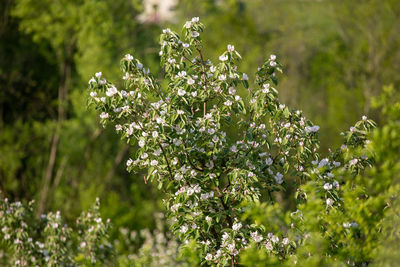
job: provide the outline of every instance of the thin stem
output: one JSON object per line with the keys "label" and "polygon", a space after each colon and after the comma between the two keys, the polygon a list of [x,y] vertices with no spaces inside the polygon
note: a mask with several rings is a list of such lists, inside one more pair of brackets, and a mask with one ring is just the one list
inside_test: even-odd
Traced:
{"label": "thin stem", "polygon": [[[300,172],[300,165],[299,158],[299,154],[297,151],[297,171]],[[299,184],[301,185],[302,184],[301,180],[301,176],[299,174]]]}
{"label": "thin stem", "polygon": [[[199,53],[201,59],[201,63],[203,75],[204,87],[204,91],[206,94],[207,88],[206,73],[205,71],[204,58],[201,50],[197,48],[197,50]],[[204,101],[203,106],[203,110],[204,116],[206,115],[207,111],[207,103],[208,102]]]}
{"label": "thin stem", "polygon": [[167,166],[170,176],[170,180],[172,181],[174,180],[171,167],[170,166],[170,165],[168,160],[164,149],[159,141],[156,142],[159,144],[160,149],[161,149],[165,160],[167,164]]}
{"label": "thin stem", "polygon": [[[221,188],[217,187],[217,191],[219,192],[219,196],[218,197],[220,200],[223,207],[225,211],[229,211],[230,210],[228,206],[226,204],[223,199],[223,194],[220,189]],[[228,222],[229,227],[232,228],[233,222],[231,216],[227,215],[226,214],[226,218]]]}
{"label": "thin stem", "polygon": [[205,170],[203,169],[202,169],[194,165],[195,164],[191,161],[189,156],[187,152],[186,151],[187,147],[185,142],[183,139],[183,142],[185,150],[185,155],[188,161],[192,168],[193,168],[199,171],[203,172]]}

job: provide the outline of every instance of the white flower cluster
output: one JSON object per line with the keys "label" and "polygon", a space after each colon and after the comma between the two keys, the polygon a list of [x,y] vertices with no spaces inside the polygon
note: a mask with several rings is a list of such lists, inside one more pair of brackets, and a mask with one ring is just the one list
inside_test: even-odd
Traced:
{"label": "white flower cluster", "polygon": [[[76,259],[76,250],[72,247],[76,245],[83,249],[89,249],[91,253],[86,253],[78,252],[84,259],[94,263],[98,262],[100,258],[106,259],[111,249],[108,245],[102,243],[107,239],[107,232],[109,228],[109,219],[105,223],[99,216],[99,202],[97,199],[95,204],[88,213],[83,213],[77,221],[78,227],[81,231],[74,231],[64,223],[60,212],[43,214],[37,220],[34,216],[32,202],[28,205],[24,205],[19,202],[10,203],[7,199],[0,199],[0,223],[1,231],[0,235],[4,234],[5,245],[11,248],[7,256],[9,262],[13,262],[18,266],[30,266],[59,265],[72,266],[77,264]],[[102,246],[104,249],[97,249]],[[92,250],[95,246],[96,251]]]}

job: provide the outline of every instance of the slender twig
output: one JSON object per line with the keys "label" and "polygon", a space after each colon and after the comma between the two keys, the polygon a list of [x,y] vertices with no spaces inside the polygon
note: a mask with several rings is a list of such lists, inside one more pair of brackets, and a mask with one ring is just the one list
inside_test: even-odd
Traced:
{"label": "slender twig", "polygon": [[[300,172],[300,165],[299,158],[299,154],[297,151],[297,171]],[[302,184],[301,181],[301,177],[299,174],[299,184],[301,185]]]}
{"label": "slender twig", "polygon": [[106,185],[110,182],[114,175],[117,168],[121,163],[125,155],[128,151],[129,150],[129,146],[126,144],[125,144],[116,156],[110,170],[109,170],[105,179],[105,183]]}
{"label": "slender twig", "polygon": [[[204,88],[205,94],[207,90],[207,84],[205,68],[204,61],[205,63],[204,58],[201,50],[197,48],[198,53],[199,52],[201,60],[202,71],[203,73]],[[204,101],[203,106],[203,110],[204,116],[206,115],[207,111],[207,101]]]}
{"label": "slender twig", "polygon": [[167,166],[170,176],[170,180],[172,181],[174,180],[171,167],[170,166],[169,162],[166,155],[165,151],[160,142],[157,139],[157,143],[158,143],[160,148],[162,151],[164,158],[166,162]]}
{"label": "slender twig", "polygon": [[194,165],[195,164],[191,161],[189,156],[187,152],[186,151],[187,147],[185,142],[183,139],[183,142],[185,150],[185,155],[188,161],[192,168],[193,168],[199,171],[203,172],[205,170],[203,169],[202,169]]}
{"label": "slender twig", "polygon": [[[223,194],[220,189],[221,188],[217,187],[216,188],[219,194],[218,198],[219,198],[222,205],[224,209],[224,210],[228,212],[230,210],[228,206],[226,204],[223,199]],[[232,228],[233,222],[231,217],[230,217],[227,213],[226,218],[228,222],[229,227]]]}

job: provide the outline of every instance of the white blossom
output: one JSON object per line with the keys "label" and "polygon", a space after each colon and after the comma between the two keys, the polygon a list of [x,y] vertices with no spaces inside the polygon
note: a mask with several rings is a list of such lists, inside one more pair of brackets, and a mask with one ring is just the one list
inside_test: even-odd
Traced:
{"label": "white blossom", "polygon": [[182,225],[181,230],[180,228],[179,232],[184,233],[186,233],[188,231],[189,227],[188,228],[187,224],[183,224],[185,225]]}
{"label": "white blossom", "polygon": [[339,162],[333,161],[333,165],[336,167],[338,167],[342,164]]}
{"label": "white blossom", "polygon": [[227,50],[230,52],[233,52],[235,49],[233,45],[228,44],[227,46]]}
{"label": "white blossom", "polygon": [[216,143],[217,142],[219,141],[219,137],[215,135],[214,135],[212,139],[212,141]]}
{"label": "white blossom", "polygon": [[182,89],[179,89],[178,92],[179,97],[180,96],[184,96],[186,93],[186,91]]}
{"label": "white blossom", "polygon": [[236,92],[236,90],[232,87],[231,86],[228,90],[229,94],[234,95]]}
{"label": "white blossom", "polygon": [[344,224],[343,222],[343,227],[347,229],[350,228],[351,224],[347,222],[345,222]]}
{"label": "white blossom", "polygon": [[266,94],[267,93],[269,93],[270,84],[268,83],[263,85],[263,89],[262,92]]}
{"label": "white blossom", "polygon": [[326,204],[329,206],[333,205],[334,202],[335,201],[330,198],[327,198],[326,200]]}
{"label": "white blossom", "polygon": [[139,147],[144,147],[145,146],[145,142],[142,138],[141,141],[140,139],[138,143]]}
{"label": "white blossom", "polygon": [[340,186],[338,182],[336,181],[334,181],[333,184],[333,186],[337,188],[337,190]]}
{"label": "white blossom", "polygon": [[182,204],[180,203],[178,203],[171,206],[171,211],[176,212],[178,209]]}
{"label": "white blossom", "polygon": [[228,60],[228,56],[226,55],[221,55],[219,58],[220,61],[224,61]]}
{"label": "white blossom", "polygon": [[188,188],[187,193],[188,196],[190,196],[194,193],[194,189],[192,188]]}
{"label": "white blossom", "polygon": [[112,86],[113,87],[109,87],[107,90],[106,95],[109,97],[111,97],[118,93],[118,91],[116,87]]}
{"label": "white blossom", "polygon": [[189,85],[193,85],[195,82],[195,80],[191,78],[190,77],[187,81],[187,82]]}
{"label": "white blossom", "polygon": [[230,151],[234,153],[237,153],[238,151],[236,146],[234,145],[233,144],[230,148]]}
{"label": "white blossom", "polygon": [[263,239],[263,237],[257,233],[259,232],[257,231],[253,232],[251,232],[251,236],[254,241],[257,242],[257,243],[262,241]]}
{"label": "white blossom", "polygon": [[283,238],[282,243],[283,245],[287,246],[290,242],[291,241],[287,238]]}
{"label": "white blossom", "polygon": [[106,119],[109,118],[109,114],[105,112],[103,112],[100,114],[100,118],[102,119]]}
{"label": "white blossom", "polygon": [[358,163],[358,159],[356,158],[354,159],[353,159],[349,161],[349,165],[352,166],[356,165]]}
{"label": "white blossom", "polygon": [[178,71],[177,77],[178,77],[182,78],[186,76],[186,71],[180,71],[179,73]]}
{"label": "white blossom", "polygon": [[311,127],[310,126],[306,126],[305,129],[306,134],[307,133],[316,132],[320,129],[320,127],[316,125]]}
{"label": "white blossom", "polygon": [[321,160],[318,165],[318,168],[321,168],[329,164],[329,160],[326,158],[325,158]]}
{"label": "white blossom", "polygon": [[124,58],[126,61],[130,61],[133,60],[133,56],[129,54],[126,54],[124,57]]}
{"label": "white blossom", "polygon": [[180,181],[184,178],[183,177],[182,174],[178,173],[176,173],[174,177],[175,180]]}
{"label": "white blossom", "polygon": [[179,139],[175,138],[174,137],[173,142],[175,146],[180,146],[182,143],[183,142]]}
{"label": "white blossom", "polygon": [[275,176],[274,175],[275,180],[278,184],[282,184],[283,182],[283,178],[282,180],[283,176],[280,172],[277,172]]}
{"label": "white blossom", "polygon": [[237,231],[241,229],[242,228],[242,224],[240,223],[234,223],[232,227],[232,230]]}
{"label": "white blossom", "polygon": [[118,123],[115,127],[116,131],[121,131],[122,130],[122,126],[119,124]]}
{"label": "white blossom", "polygon": [[225,231],[222,237],[223,242],[224,241],[228,239],[229,238],[229,234],[226,232]]}
{"label": "white blossom", "polygon": [[229,100],[228,100],[224,102],[224,105],[228,106],[228,107],[232,105],[232,102]]}
{"label": "white blossom", "polygon": [[326,191],[327,189],[327,191],[332,189],[332,184],[328,183],[325,183],[323,187]]}
{"label": "white blossom", "polygon": [[126,164],[128,167],[132,165],[133,161],[132,159],[128,159],[126,163]]}

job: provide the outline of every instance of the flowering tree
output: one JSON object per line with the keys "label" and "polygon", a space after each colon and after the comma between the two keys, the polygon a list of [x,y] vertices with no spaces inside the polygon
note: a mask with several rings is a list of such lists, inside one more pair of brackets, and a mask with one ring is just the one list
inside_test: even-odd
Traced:
{"label": "flowering tree", "polygon": [[[145,168],[149,171],[145,178],[158,184],[158,188],[166,193],[164,202],[172,223],[171,230],[184,241],[194,240],[202,253],[204,263],[233,266],[239,262],[239,253],[251,244],[261,247],[283,259],[292,253],[301,240],[277,233],[266,233],[264,228],[243,216],[247,208],[242,204],[261,201],[276,202],[273,192],[284,191],[288,183],[297,188],[306,181],[313,180],[328,208],[341,205],[339,185],[332,171],[340,166],[355,172],[369,163],[369,158],[360,156],[344,164],[343,152],[347,146],[364,146],[366,133],[374,124],[365,118],[348,132],[345,146],[340,150],[332,152],[328,158],[319,159],[317,135],[319,128],[304,117],[301,111],[294,111],[279,102],[276,87],[278,83],[277,73],[281,72],[281,66],[275,55],[271,55],[257,71],[254,85],[249,86],[247,74],[240,72],[237,65],[241,58],[233,45],[229,45],[216,64],[204,57],[201,37],[204,27],[196,17],[184,24],[182,37],[168,28],[161,35],[161,64],[165,70],[166,88],[162,87],[140,60],[128,54],[120,61],[123,73],[124,89],[119,89],[99,72],[89,81],[90,101],[99,111],[102,124],[114,122],[116,130],[131,144],[138,143],[137,158],[126,161],[128,171]],[[247,89],[247,95],[244,99],[238,92],[241,86]],[[298,189],[297,199],[304,199],[302,192]],[[232,127],[235,131],[229,132]]]}

